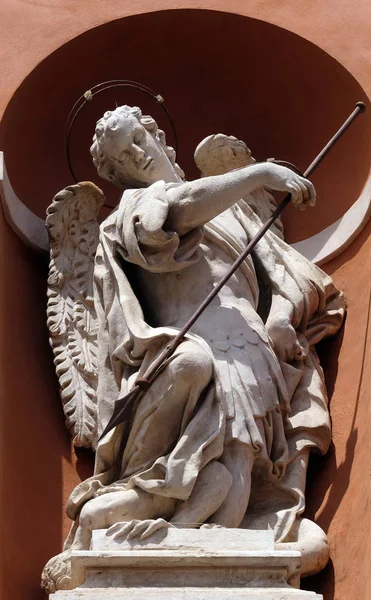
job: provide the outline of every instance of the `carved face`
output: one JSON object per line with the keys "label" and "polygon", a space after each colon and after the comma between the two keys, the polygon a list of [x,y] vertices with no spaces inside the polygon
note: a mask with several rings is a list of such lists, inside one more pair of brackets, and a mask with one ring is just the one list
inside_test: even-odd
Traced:
{"label": "carved face", "polygon": [[116,118],[116,122],[111,124],[105,135],[104,150],[107,157],[112,160],[112,164],[115,177],[119,177],[125,183],[134,183],[149,185],[162,179],[168,182],[179,180],[173,166],[160,142],[154,134],[147,130],[135,115],[127,115]]}
{"label": "carved face", "polygon": [[205,138],[197,147],[195,153],[195,161],[198,168],[204,176],[216,175],[223,174],[236,169],[255,163],[255,159],[251,156],[251,152],[245,143],[234,136],[228,136],[224,134],[217,134]]}

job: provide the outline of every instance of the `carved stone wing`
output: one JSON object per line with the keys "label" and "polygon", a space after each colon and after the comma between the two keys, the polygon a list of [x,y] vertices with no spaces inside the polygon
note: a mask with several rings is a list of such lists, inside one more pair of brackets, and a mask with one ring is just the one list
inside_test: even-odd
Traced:
{"label": "carved stone wing", "polygon": [[48,285],[47,321],[57,374],[59,381],[67,428],[70,430],[75,446],[95,448],[97,435],[97,413],[96,406],[97,376],[97,321],[93,295],[93,279],[94,259],[99,237],[98,213],[105,200],[102,191],[91,182],[83,182],[66,188],[55,196],[47,211],[46,226],[48,230],[50,242],[50,259]]}

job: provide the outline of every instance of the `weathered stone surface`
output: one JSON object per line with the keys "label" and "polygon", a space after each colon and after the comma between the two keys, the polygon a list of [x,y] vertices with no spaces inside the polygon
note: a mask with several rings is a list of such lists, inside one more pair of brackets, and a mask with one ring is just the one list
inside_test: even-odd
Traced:
{"label": "weathered stone surface", "polygon": [[217,527],[203,527],[199,529],[177,528],[162,529],[142,541],[135,538],[131,540],[116,539],[111,536],[107,535],[107,530],[102,529],[93,531],[92,538],[91,551],[101,551],[153,550],[176,550],[184,553],[188,552],[195,553],[195,548],[199,554],[212,552],[214,553],[228,551],[234,552],[239,551],[246,552],[274,550],[274,535],[272,530],[266,530],[256,531]]}
{"label": "weathered stone surface", "polygon": [[[300,568],[300,554],[296,552],[273,551],[273,532],[248,532],[238,529],[214,529],[210,530],[170,529],[164,539],[160,540],[158,531],[141,547],[125,542],[121,542],[121,549],[117,551],[117,544],[102,530],[94,531],[93,546],[101,550],[78,551],[72,552],[72,581],[76,589],[69,591],[60,591],[50,596],[51,600],[74,600],[78,599],[95,600],[106,598],[127,600],[143,598],[154,600],[162,598],[166,600],[231,600],[235,598],[242,600],[320,600],[321,596],[308,592],[301,591],[294,586],[298,585]],[[257,545],[265,549],[250,549]]]}
{"label": "weathered stone surface", "polygon": [[322,596],[312,592],[283,588],[282,587],[265,589],[253,588],[235,589],[237,588],[213,588],[211,589],[199,587],[195,588],[185,588],[179,589],[172,587],[168,588],[164,587],[156,588],[136,588],[104,589],[96,590],[88,589],[84,590],[80,589],[71,591],[61,591],[50,596],[50,600],[144,600],[195,600],[311,600],[322,600]]}

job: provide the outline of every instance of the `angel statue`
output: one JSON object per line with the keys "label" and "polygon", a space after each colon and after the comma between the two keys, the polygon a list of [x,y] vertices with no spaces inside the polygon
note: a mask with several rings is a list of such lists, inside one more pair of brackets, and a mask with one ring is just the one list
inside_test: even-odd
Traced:
{"label": "angel statue", "polygon": [[282,224],[269,231],[202,314],[127,419],[98,441],[112,414],[115,401],[126,394],[224,275],[276,204],[268,189],[291,193],[293,204],[302,208],[316,203],[313,184],[289,169],[269,162],[256,163],[244,142],[221,134],[207,137],[196,149],[195,159],[203,177],[188,183],[156,122],[136,107],[123,106],[105,113],[96,126],[91,153],[99,175],[124,190],[119,204],[98,228],[97,217],[105,197],[93,183],[85,182],[70,186],[56,195],[46,214],[51,253],[48,287],[48,323],[66,418],[76,445],[93,447],[96,453],[94,475],[74,488],[67,505],[67,515],[74,521],[62,554],[50,560],[44,570],[43,585],[49,591],[68,588],[71,549],[89,549],[93,530],[107,528],[107,536],[144,539],[160,528],[182,525],[274,530],[276,544],[302,550],[304,576],[324,566],[327,559],[326,536],[318,526],[300,516],[304,512],[306,472],[310,451],[326,453],[330,442],[330,425],[324,379],[314,345],[340,330],[345,310],[343,295],[334,286],[330,277],[284,242]]}

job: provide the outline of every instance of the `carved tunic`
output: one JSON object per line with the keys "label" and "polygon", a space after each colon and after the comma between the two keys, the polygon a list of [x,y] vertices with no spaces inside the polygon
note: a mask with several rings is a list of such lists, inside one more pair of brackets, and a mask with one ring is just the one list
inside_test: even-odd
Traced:
{"label": "carved tunic", "polygon": [[[279,447],[274,452],[275,459],[283,461],[288,457],[282,425],[282,417],[276,418],[269,413],[287,408],[287,391],[281,368],[257,311],[259,290],[253,261],[249,256],[243,268],[236,272],[190,330],[200,336],[210,346],[221,385],[227,420],[226,442],[233,438],[249,445],[257,452],[262,451],[268,456],[272,456],[272,445],[275,437]],[[248,241],[248,234],[238,219],[239,206],[235,205],[214,219],[205,230],[203,240],[199,243],[197,263],[177,272],[154,273],[147,269],[137,269],[136,273],[142,294],[151,305],[156,307],[156,325],[170,325],[180,329],[210,291],[228,271],[234,260],[225,241],[228,237],[236,247],[244,248]],[[217,232],[222,234],[218,244]]]}

